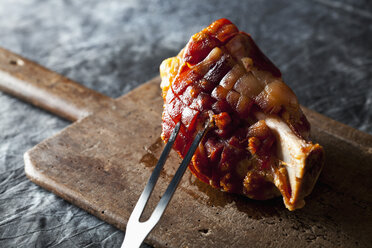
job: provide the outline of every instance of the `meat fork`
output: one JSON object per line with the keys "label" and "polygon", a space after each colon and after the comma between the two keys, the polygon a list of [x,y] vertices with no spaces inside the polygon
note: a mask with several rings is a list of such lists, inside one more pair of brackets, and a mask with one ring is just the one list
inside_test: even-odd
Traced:
{"label": "meat fork", "polygon": [[139,247],[158,222],[163,214],[175,191],[195,151],[209,126],[208,122],[202,131],[198,132],[187,153],[162,197],[148,220],[143,222],[139,220],[155,186],[161,171],[180,129],[180,122],[178,122],[173,131],[168,142],[165,147],[158,161],[158,162],[151,175],[129,219],[126,227],[126,231],[123,243],[121,247],[124,248],[132,248]]}

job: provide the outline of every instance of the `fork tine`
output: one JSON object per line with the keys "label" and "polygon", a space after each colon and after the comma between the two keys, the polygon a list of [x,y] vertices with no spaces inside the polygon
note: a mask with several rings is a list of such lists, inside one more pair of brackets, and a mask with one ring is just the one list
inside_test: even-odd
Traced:
{"label": "fork tine", "polygon": [[142,214],[157,181],[163,166],[178,134],[180,127],[180,121],[175,127],[168,142],[163,151],[155,168],[130,217],[127,224],[126,231],[122,248],[127,247],[139,247],[140,245],[159,221],[171,199],[195,151],[204,135],[209,127],[209,123],[207,123],[203,130],[198,132],[187,153],[176,172],[171,182],[148,220],[140,223],[139,219]]}
{"label": "fork tine", "polygon": [[169,153],[175,141],[177,136],[180,129],[180,121],[175,127],[157,163],[146,185],[144,190],[141,195],[130,217],[130,218],[135,217],[138,221],[142,214],[145,207],[149,199],[158,179],[161,171],[167,159]]}
{"label": "fork tine", "polygon": [[172,180],[156,207],[149,220],[149,221],[157,223],[163,214],[171,199],[178,185],[194,154],[194,153],[198,146],[205,133],[208,128],[208,126],[206,126],[203,130],[199,131],[195,138],[186,155],[181,163]]}

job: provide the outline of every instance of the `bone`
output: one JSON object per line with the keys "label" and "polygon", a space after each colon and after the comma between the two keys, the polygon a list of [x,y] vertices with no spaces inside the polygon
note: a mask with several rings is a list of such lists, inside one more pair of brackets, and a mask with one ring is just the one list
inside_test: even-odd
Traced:
{"label": "bone", "polygon": [[[287,124],[287,123],[277,116],[271,115],[267,115],[261,112],[256,113],[257,118],[265,121],[267,126],[271,129],[277,139],[277,156],[281,165],[286,169],[287,175],[287,179],[283,179],[283,177],[275,178],[274,182],[277,187],[280,188],[284,185],[290,185],[290,193],[288,197],[283,195],[285,205],[290,210],[294,210],[300,208],[305,204],[304,197],[310,194],[319,176],[323,165],[324,155],[323,148],[318,144],[314,144],[301,138],[294,133]],[[288,180],[287,182],[283,182],[283,180]]]}

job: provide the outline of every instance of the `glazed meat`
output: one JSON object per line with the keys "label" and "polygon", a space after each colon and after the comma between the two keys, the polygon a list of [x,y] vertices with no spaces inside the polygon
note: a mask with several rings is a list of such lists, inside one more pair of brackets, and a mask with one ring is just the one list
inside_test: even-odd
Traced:
{"label": "glazed meat", "polygon": [[197,132],[208,122],[210,127],[198,147],[189,166],[192,173],[203,182],[227,192],[243,194],[253,199],[263,200],[282,195],[287,209],[293,210],[304,206],[304,199],[312,190],[322,168],[324,153],[320,145],[312,143],[309,139],[310,126],[300,107],[295,94],[283,81],[279,70],[259,49],[249,34],[239,31],[236,26],[226,19],[220,19],[192,37],[186,46],[177,56],[163,61],[160,67],[162,95],[164,100],[164,110],[162,116],[162,139],[167,142],[175,125],[181,121],[181,128],[173,148],[183,157],[187,152]]}

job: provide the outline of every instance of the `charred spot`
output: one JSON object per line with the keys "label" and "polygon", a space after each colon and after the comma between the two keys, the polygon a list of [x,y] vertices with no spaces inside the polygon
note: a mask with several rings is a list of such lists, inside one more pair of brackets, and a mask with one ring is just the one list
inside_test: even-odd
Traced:
{"label": "charred spot", "polygon": [[204,77],[204,78],[215,85],[218,85],[221,80],[231,69],[232,68],[228,62],[227,56],[224,54],[207,73]]}

